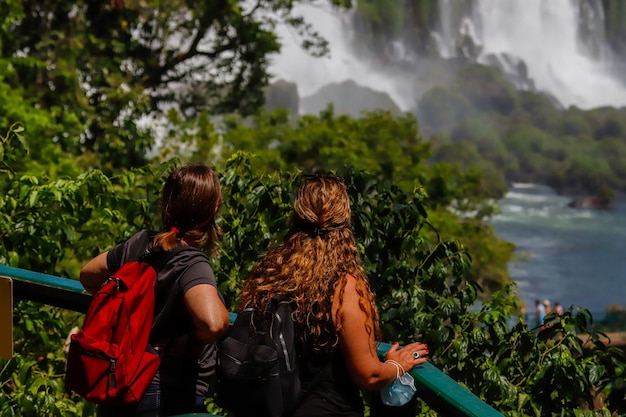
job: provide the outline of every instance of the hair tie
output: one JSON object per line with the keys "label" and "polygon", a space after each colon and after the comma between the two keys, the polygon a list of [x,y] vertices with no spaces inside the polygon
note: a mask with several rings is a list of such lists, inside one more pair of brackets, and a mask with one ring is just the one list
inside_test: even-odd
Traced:
{"label": "hair tie", "polygon": [[330,227],[318,227],[309,225],[301,228],[300,230],[307,234],[310,237],[321,237],[326,235],[330,232],[344,228],[342,226]]}
{"label": "hair tie", "polygon": [[331,229],[327,228],[319,228],[315,227],[311,229],[311,233],[309,233],[313,236],[322,236],[327,234]]}
{"label": "hair tie", "polygon": [[176,235],[180,232],[179,231],[176,227],[172,227],[170,228],[170,232],[171,232],[175,235]]}

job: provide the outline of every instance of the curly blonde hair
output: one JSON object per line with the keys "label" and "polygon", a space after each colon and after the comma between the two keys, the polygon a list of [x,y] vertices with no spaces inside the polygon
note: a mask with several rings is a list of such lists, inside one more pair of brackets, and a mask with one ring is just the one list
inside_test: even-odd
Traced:
{"label": "curly blonde hair", "polygon": [[291,300],[295,306],[293,316],[299,338],[305,348],[312,349],[313,353],[330,352],[338,345],[341,317],[339,311],[333,321],[332,312],[333,298],[338,288],[339,300],[342,304],[348,273],[356,278],[359,297],[359,306],[369,319],[365,324],[367,332],[379,340],[380,332],[375,301],[359,257],[351,227],[351,209],[345,185],[341,178],[316,175],[306,177],[299,188],[294,204],[290,230],[282,243],[268,252],[252,271],[240,295],[240,308],[251,306],[260,311],[264,310],[274,299]]}

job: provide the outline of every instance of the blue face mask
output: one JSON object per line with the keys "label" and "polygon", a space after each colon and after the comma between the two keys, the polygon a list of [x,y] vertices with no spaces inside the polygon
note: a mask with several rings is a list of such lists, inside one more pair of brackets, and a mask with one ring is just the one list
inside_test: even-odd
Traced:
{"label": "blue face mask", "polygon": [[390,406],[402,406],[409,402],[415,394],[416,390],[414,383],[414,379],[408,372],[397,378],[395,380],[380,391],[381,399],[384,404]]}

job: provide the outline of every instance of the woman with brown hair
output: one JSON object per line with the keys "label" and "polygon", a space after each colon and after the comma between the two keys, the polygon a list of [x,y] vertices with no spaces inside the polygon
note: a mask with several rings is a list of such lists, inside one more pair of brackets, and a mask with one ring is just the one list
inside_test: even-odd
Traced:
{"label": "woman with brown hair", "polygon": [[306,177],[300,186],[294,203],[291,228],[282,243],[267,253],[253,270],[240,295],[240,308],[252,306],[261,311],[275,299],[292,301],[301,361],[301,377],[307,397],[293,415],[297,417],[312,416],[363,416],[364,409],[359,389],[372,390],[381,389],[395,380],[397,375],[427,361],[428,350],[426,345],[416,342],[399,349],[394,343],[382,363],[377,356],[376,342],[380,337],[377,307],[358,254],[351,227],[351,209],[345,185],[341,178],[315,175]]}
{"label": "woman with brown hair", "polygon": [[160,256],[172,255],[157,275],[155,299],[155,318],[150,335],[150,345],[158,351],[161,359],[159,370],[138,404],[124,407],[99,407],[99,416],[164,416],[201,411],[215,367],[215,343],[227,329],[229,324],[229,314],[217,289],[215,277],[207,258],[198,248],[205,248],[214,254],[221,231],[216,222],[217,211],[222,201],[219,180],[212,169],[203,165],[188,165],[174,169],[165,182],[161,200],[162,232],[142,230],[126,241],[97,256],[86,264],[80,272],[80,281],[89,292],[93,293],[116,271],[125,263],[137,260],[147,252]]}

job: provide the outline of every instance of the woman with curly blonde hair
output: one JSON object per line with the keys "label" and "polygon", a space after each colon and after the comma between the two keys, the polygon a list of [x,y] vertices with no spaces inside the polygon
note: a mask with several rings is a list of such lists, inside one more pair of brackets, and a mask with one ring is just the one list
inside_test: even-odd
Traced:
{"label": "woman with curly blonde hair", "polygon": [[[427,346],[417,342],[398,350],[398,344],[393,344],[382,363],[377,356],[375,343],[380,337],[378,314],[374,297],[361,264],[351,226],[351,210],[346,187],[341,178],[316,175],[306,177],[299,188],[294,203],[291,227],[282,244],[268,252],[253,270],[241,293],[240,306],[263,310],[273,299],[290,300],[293,306],[293,314],[299,346],[301,377],[307,397],[292,417],[317,416],[363,416],[364,409],[359,389],[372,390],[380,389],[395,380],[400,370],[407,371],[426,361]],[[315,378],[315,383],[306,388]]]}

